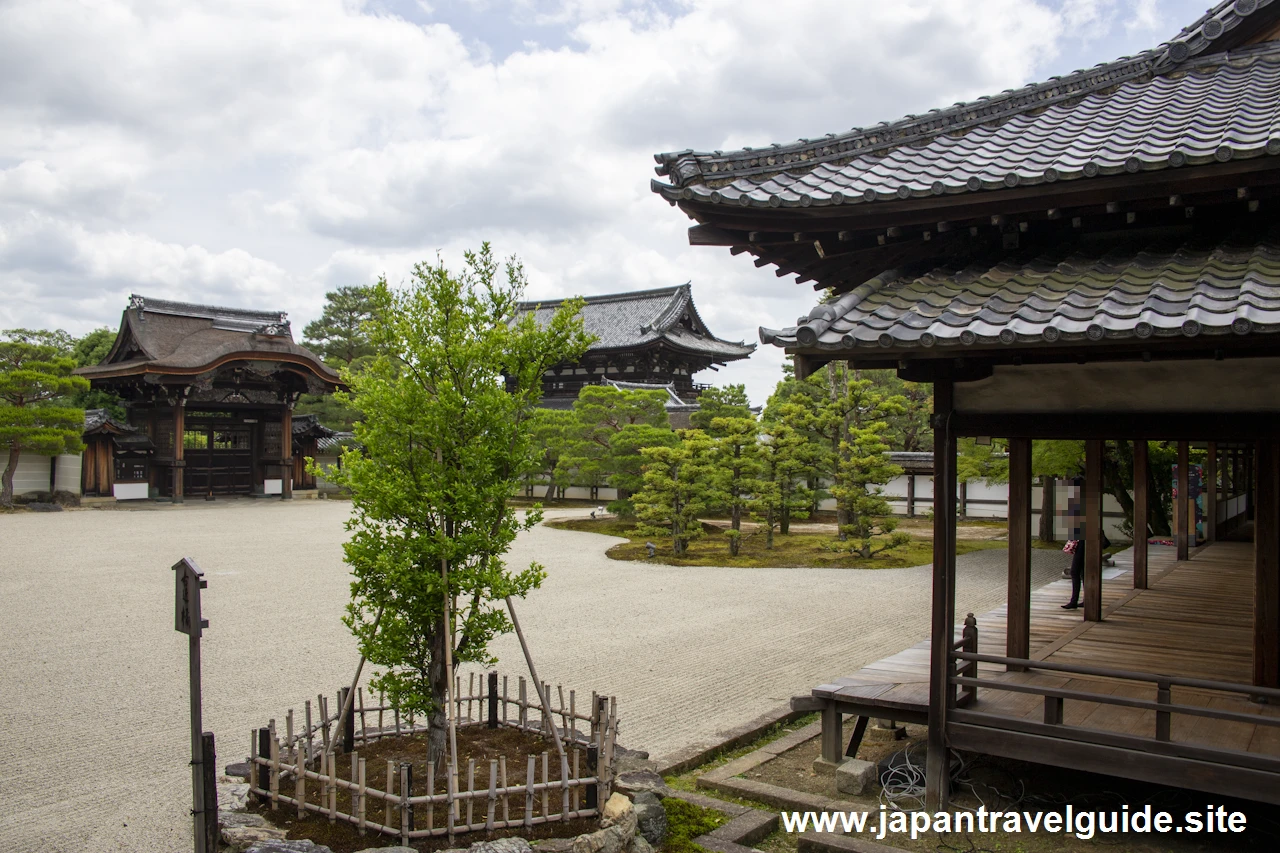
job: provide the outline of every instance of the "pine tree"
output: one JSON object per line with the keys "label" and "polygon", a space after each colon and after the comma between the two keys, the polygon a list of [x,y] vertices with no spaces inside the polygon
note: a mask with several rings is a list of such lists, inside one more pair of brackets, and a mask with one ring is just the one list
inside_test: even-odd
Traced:
{"label": "pine tree", "polygon": [[716,417],[711,422],[710,475],[708,479],[708,500],[719,509],[726,510],[730,513],[729,547],[731,556],[737,556],[740,550],[742,516],[749,510],[750,496],[757,488],[760,470],[759,447],[760,426],[754,417]]}
{"label": "pine tree", "polygon": [[678,438],[670,428],[665,406],[667,395],[662,391],[627,390],[605,385],[587,385],[582,388],[573,407],[573,421],[568,427],[568,435],[557,469],[557,476],[569,481],[593,484],[605,482],[617,489],[619,498],[608,505],[610,510],[625,518],[635,513],[630,495],[641,486],[643,464],[641,448],[676,444]]}
{"label": "pine tree", "polygon": [[778,409],[779,419],[763,427],[765,434],[758,447],[760,467],[757,484],[750,505],[751,514],[766,529],[766,548],[773,548],[775,529],[788,536],[790,520],[807,518],[809,514],[810,493],[804,483],[810,471],[813,454],[812,446],[805,436],[789,423],[797,416],[803,416],[804,409],[796,404],[785,404]]}
{"label": "pine tree", "polygon": [[701,537],[703,532],[699,519],[707,509],[707,482],[713,462],[711,440],[700,430],[682,430],[677,444],[669,446],[651,446],[641,449],[640,454],[644,461],[641,486],[634,496],[635,513],[639,521],[636,530],[642,535],[670,537],[675,555],[685,554],[690,542]]}
{"label": "pine tree", "polygon": [[72,339],[64,332],[35,331],[24,329],[0,331],[0,446],[8,450],[6,465],[0,478],[0,506],[13,507],[13,479],[21,452],[29,451],[45,455],[80,452],[83,448],[84,410],[79,408],[55,405],[60,399],[89,389],[89,381],[71,374],[77,365],[71,355]]}

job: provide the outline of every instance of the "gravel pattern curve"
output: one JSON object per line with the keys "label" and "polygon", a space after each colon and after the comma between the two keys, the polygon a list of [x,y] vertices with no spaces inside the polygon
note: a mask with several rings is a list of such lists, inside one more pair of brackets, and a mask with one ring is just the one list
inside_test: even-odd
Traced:
{"label": "gravel pattern curve", "polygon": [[[203,606],[210,625],[203,639],[204,724],[216,734],[219,766],[247,755],[251,728],[274,716],[282,727],[285,711],[349,682],[359,656],[341,619],[351,580],[341,556],[350,504],[342,501],[238,501],[0,516],[0,798],[0,849],[12,853],[72,851],[179,851],[191,845],[187,638],[174,631],[172,564],[184,555],[195,559],[209,578]],[[687,568],[609,560],[604,553],[617,539],[538,526],[516,540],[509,564],[543,563],[548,580],[517,608],[542,678],[588,696],[592,690],[618,697],[621,743],[662,757],[686,746],[713,743],[718,733],[748,721],[823,682],[908,647],[929,633],[930,567],[891,570]],[[957,611],[981,612],[1003,603],[1006,580],[1006,551],[989,549],[959,557]],[[501,670],[516,676],[525,670],[517,639],[506,635],[492,646]],[[1034,551],[1035,586],[1058,578],[1067,556]]]}

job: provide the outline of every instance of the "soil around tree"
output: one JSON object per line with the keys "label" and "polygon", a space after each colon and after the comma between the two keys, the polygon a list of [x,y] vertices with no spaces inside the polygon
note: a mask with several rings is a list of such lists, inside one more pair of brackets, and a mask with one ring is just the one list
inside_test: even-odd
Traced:
{"label": "soil around tree", "polygon": [[[474,760],[474,790],[489,790],[490,761],[506,757],[506,786],[526,785],[528,757],[535,758],[534,782],[542,782],[543,755],[547,756],[549,779],[560,780],[559,760],[552,740],[511,727],[465,726],[457,730],[459,788],[466,790],[469,762]],[[362,836],[355,825],[340,818],[330,823],[327,815],[308,811],[298,818],[296,804],[279,802],[276,811],[251,796],[248,811],[262,815],[273,825],[288,832],[288,839],[308,839],[337,853],[351,853],[368,848],[400,844],[399,837],[368,830]],[[387,761],[412,765],[412,797],[428,795],[427,732],[382,738],[337,759],[338,779],[352,780],[352,756],[366,759],[366,786],[386,792]],[[469,846],[475,842],[517,836],[530,840],[573,837],[599,829],[598,818],[581,818],[498,830],[458,833],[451,845],[447,835],[415,840],[409,846],[422,852]],[[513,820],[522,820],[525,813],[525,796],[515,794],[508,796],[505,813]],[[385,800],[370,798],[366,805],[366,819],[373,823],[384,824]],[[321,800],[321,782],[308,778],[306,785],[306,802],[326,806]],[[351,792],[340,787],[336,796],[338,812],[351,814]],[[415,827],[420,830],[428,827],[428,806],[419,805],[414,808]],[[487,813],[487,797],[473,800],[474,822],[483,822]],[[546,797],[549,814],[561,813],[560,792],[552,790]],[[447,806],[435,805],[432,826],[447,826]],[[295,796],[294,777],[281,775],[280,794]],[[433,794],[447,794],[447,774],[436,772]],[[585,749],[578,748],[579,775],[588,776]],[[540,791],[534,798],[533,817],[543,815],[543,798]],[[494,820],[504,819],[503,797],[498,798]],[[573,771],[574,750],[565,744],[571,775]],[[585,788],[578,788],[578,808],[585,808]],[[466,801],[460,802],[461,824],[468,818]],[[393,807],[391,814],[392,825],[398,825],[399,812]],[[502,787],[501,774],[495,784]],[[573,804],[571,788],[569,809]]]}

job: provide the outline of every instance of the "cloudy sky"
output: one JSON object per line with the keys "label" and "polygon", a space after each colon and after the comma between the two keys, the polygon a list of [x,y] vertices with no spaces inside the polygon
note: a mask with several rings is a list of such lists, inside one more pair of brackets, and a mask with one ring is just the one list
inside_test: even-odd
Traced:
{"label": "cloudy sky", "polygon": [[[1206,9],[1203,0],[510,0],[0,0],[0,327],[60,327],[76,333],[117,323],[128,294],[288,311],[297,331],[320,312],[325,290],[386,277],[401,282],[414,262],[441,254],[451,263],[484,239],[524,260],[535,299],[692,283],[700,312],[719,337],[754,340],[758,324],[792,320],[814,302],[813,290],[719,249],[687,246],[688,219],[649,191],[656,151],[727,149],[816,136],[942,106],[1116,58],[1169,39]],[[755,402],[762,403],[778,377],[780,354],[761,350],[747,363],[698,376],[702,382],[745,382]]]}

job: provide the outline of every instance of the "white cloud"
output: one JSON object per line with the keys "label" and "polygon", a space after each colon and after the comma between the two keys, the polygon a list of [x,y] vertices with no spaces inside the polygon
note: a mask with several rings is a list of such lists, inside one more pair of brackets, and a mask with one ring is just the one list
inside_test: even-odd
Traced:
{"label": "white cloud", "polygon": [[[699,308],[716,334],[754,340],[756,325],[789,321],[813,302],[813,292],[720,250],[689,248],[683,231],[691,223],[648,191],[655,151],[730,148],[819,135],[971,98],[1065,69],[1052,62],[1069,27],[1091,33],[1111,26],[1115,4],[1104,0],[1068,0],[1059,8],[1023,0],[908,0],[879,4],[824,0],[779,4],[758,0],[483,0],[470,11],[482,28],[438,24],[450,4],[389,0],[228,0],[214,5],[159,0],[10,0],[0,5],[0,291],[0,323],[86,328],[115,321],[129,291],[289,310],[298,326],[319,310],[325,290],[386,272],[394,283],[438,248],[451,264],[483,238],[525,259],[534,296],[596,293],[693,281]],[[757,403],[771,389],[779,357],[770,351],[724,373],[749,377]],[[522,31],[566,47],[526,47],[491,58],[489,29],[517,45]],[[1148,0],[1138,0],[1126,22],[1143,19]]]}

